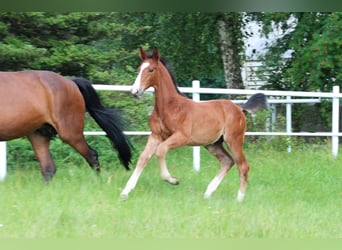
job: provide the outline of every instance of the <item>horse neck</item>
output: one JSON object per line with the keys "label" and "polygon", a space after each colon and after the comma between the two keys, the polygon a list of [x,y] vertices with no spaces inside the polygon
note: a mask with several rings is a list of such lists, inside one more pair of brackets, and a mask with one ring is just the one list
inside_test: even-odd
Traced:
{"label": "horse neck", "polygon": [[174,103],[176,104],[175,99],[179,98],[183,98],[183,96],[179,94],[179,93],[169,73],[166,68],[163,66],[159,68],[159,80],[158,85],[155,89],[155,106],[156,110],[158,113],[162,112],[168,108],[168,107]]}

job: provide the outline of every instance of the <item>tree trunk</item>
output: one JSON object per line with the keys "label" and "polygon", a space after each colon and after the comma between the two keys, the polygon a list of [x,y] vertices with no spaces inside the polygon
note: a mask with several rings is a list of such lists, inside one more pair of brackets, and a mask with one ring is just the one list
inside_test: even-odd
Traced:
{"label": "tree trunk", "polygon": [[230,12],[232,13],[224,13],[218,17],[218,28],[220,39],[220,45],[222,56],[223,63],[224,67],[224,74],[227,88],[244,88],[241,72],[241,62],[239,52],[239,45],[241,41],[242,34],[240,29],[241,23],[240,13]]}

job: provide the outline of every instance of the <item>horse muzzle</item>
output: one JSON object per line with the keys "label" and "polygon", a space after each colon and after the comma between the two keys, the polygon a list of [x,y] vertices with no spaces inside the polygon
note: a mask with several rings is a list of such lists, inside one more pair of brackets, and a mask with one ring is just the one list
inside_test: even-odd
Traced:
{"label": "horse muzzle", "polygon": [[131,91],[132,95],[136,98],[141,98],[142,94],[143,96],[144,90],[142,89],[132,89]]}

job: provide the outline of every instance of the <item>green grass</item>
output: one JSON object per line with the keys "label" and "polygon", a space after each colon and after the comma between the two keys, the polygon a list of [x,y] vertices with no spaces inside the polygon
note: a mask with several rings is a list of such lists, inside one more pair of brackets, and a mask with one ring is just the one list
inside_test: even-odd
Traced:
{"label": "green grass", "polygon": [[[125,171],[123,167],[104,166],[100,178],[85,164],[72,164],[69,160],[57,159],[58,172],[50,184],[43,183],[38,167],[26,167],[12,166],[5,181],[0,183],[0,238],[141,238],[218,239],[241,238],[314,238],[325,239],[342,238],[342,158],[333,159],[327,149],[323,147],[300,149],[295,149],[290,153],[247,147],[246,154],[251,166],[249,184],[244,202],[239,203],[235,200],[238,187],[238,174],[235,166],[228,174],[210,200],[203,200],[203,194],[207,186],[218,170],[218,162],[202,149],[201,169],[198,173],[192,170],[191,148],[181,148],[171,152],[168,157],[169,171],[180,180],[180,185],[173,186],[160,180],[158,163],[154,158],[144,171],[135,189],[127,200],[121,202],[119,195],[132,172]],[[111,158],[100,154],[100,158]],[[138,147],[137,154],[142,149]]]}

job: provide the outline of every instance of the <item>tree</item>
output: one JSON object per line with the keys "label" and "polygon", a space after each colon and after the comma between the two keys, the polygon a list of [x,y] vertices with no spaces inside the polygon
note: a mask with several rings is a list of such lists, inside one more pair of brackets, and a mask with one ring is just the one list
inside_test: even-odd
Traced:
{"label": "tree", "polygon": [[220,36],[220,45],[222,57],[224,68],[224,74],[227,88],[244,88],[242,79],[241,70],[241,61],[242,39],[243,35],[241,30],[242,24],[242,13],[231,12],[229,13],[223,13],[218,15],[217,18],[218,31]]}
{"label": "tree", "polygon": [[[196,79],[201,81],[201,86],[207,87],[232,88],[243,88],[240,67],[243,49],[241,27],[243,26],[241,13],[201,13],[197,12],[183,13],[120,12],[74,12],[68,13],[34,12],[0,12],[0,70],[7,71],[33,69],[50,70],[66,76],[79,76],[87,78],[95,83],[131,85],[136,75],[136,68],[140,63],[138,55],[138,48],[142,46],[146,49],[158,47],[162,54],[167,57],[172,65],[178,81],[181,86],[190,86],[192,81]],[[137,122],[139,113],[134,111],[141,107],[133,100],[126,98],[129,94],[107,93],[102,95],[107,106],[123,109]],[[202,95],[201,99],[227,98],[221,95]]]}
{"label": "tree", "polygon": [[[276,25],[283,31],[284,35],[277,39],[274,43],[270,45],[268,51],[264,57],[267,67],[274,69],[270,73],[268,80],[270,84],[266,87],[272,89],[296,90],[305,91],[331,91],[333,85],[340,84],[342,77],[342,63],[340,57],[342,50],[342,13],[338,12],[330,13],[309,12],[299,13],[263,13],[260,19],[263,23],[263,29],[265,36],[270,33],[272,25]],[[286,51],[290,51],[290,57],[285,59],[283,56]]]}
{"label": "tree", "polygon": [[[136,50],[128,46],[122,46],[124,41],[123,36],[135,35],[139,35],[139,28],[133,25],[124,26],[119,23],[117,13],[80,12],[68,13],[24,12],[11,12],[9,13],[0,13],[0,66],[3,71],[30,69],[38,69],[51,70],[62,74],[66,76],[82,76],[100,83],[111,83],[124,84],[131,83],[134,70],[133,68],[128,67],[135,59]],[[114,71],[119,73],[114,75]]]}
{"label": "tree", "polygon": [[[327,13],[315,12],[300,12],[298,13],[253,13],[254,18],[262,22],[264,35],[269,35],[274,27],[276,27],[283,31],[283,35],[277,38],[273,44],[270,44],[268,51],[262,59],[266,62],[266,66],[269,70],[268,85],[264,87],[270,89],[304,91],[314,91],[331,92],[333,85],[338,85],[342,86],[342,62],[341,58],[342,50],[342,12]],[[326,129],[330,128],[331,120],[329,113],[331,108],[331,104],[323,101],[320,104],[316,105],[311,116],[318,118],[316,114],[319,114],[319,119],[315,120],[315,125],[319,124]],[[304,118],[305,114],[309,112],[309,107],[302,105],[294,105],[294,130],[300,130],[307,125]],[[286,52],[291,54],[288,58],[283,58]]]}
{"label": "tree", "polygon": [[[203,86],[220,87],[241,87],[240,57],[242,49],[240,26],[241,13],[161,13],[139,12],[130,13],[96,12],[55,13],[35,12],[14,12],[7,13],[1,12],[0,17],[0,62],[1,70],[46,69],[59,72],[65,75],[79,75],[103,83],[110,81],[110,83],[127,84],[135,74],[135,66],[139,64],[137,51],[140,46],[147,48],[158,47],[164,56],[168,57],[175,70],[178,80],[182,86],[189,86],[194,78],[201,80]],[[217,28],[224,23],[225,29]],[[226,33],[220,36],[219,31]],[[229,46],[220,46],[227,43]],[[228,86],[225,82],[229,82]]]}
{"label": "tree", "polygon": [[145,33],[144,40],[146,45],[152,47],[158,47],[163,56],[167,57],[171,63],[177,76],[177,79],[182,86],[190,86],[193,79],[214,79],[223,72],[218,41],[218,35],[215,28],[216,22],[215,15],[208,13],[173,13],[145,13],[143,21],[151,28]]}
{"label": "tree", "polygon": [[[243,57],[243,44],[242,40],[243,36],[241,29],[244,23],[242,21],[242,13],[198,13],[138,13],[135,15],[126,15],[126,19],[122,19],[127,25],[130,23],[144,23],[146,27],[143,39],[139,38],[135,39],[148,49],[154,47],[158,47],[162,54],[168,58],[172,65],[176,74],[177,79],[181,86],[190,86],[192,80],[196,79],[201,81],[201,86],[209,87],[230,88],[243,88],[241,73],[241,60]],[[219,95],[202,95],[202,99],[209,99],[223,97]]]}

